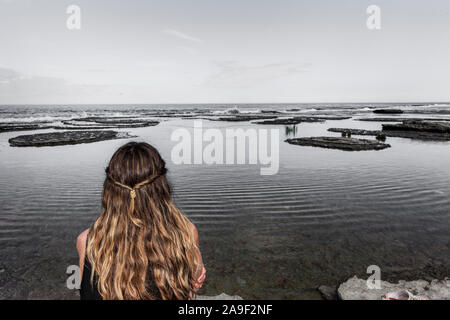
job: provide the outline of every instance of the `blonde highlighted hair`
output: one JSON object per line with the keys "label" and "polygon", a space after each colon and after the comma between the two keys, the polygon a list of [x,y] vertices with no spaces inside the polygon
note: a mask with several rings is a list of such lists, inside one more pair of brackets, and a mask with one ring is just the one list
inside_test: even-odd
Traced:
{"label": "blonde highlighted hair", "polygon": [[[197,255],[198,250],[193,225],[172,202],[170,186],[167,181],[165,163],[156,149],[148,144],[131,142],[118,149],[107,166],[102,196],[102,211],[89,233],[86,255],[92,266],[91,281],[96,283],[97,288],[103,299],[189,299],[193,297],[194,285],[200,262]],[[149,283],[152,283],[156,290],[149,290]]]}

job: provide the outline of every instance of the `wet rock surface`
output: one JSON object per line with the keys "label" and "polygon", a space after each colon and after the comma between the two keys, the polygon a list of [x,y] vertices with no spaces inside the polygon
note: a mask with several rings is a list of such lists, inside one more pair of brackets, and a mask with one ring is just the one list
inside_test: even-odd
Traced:
{"label": "wet rock surface", "polygon": [[380,142],[376,140],[371,140],[351,138],[337,137],[311,137],[307,138],[300,138],[288,139],[284,141],[288,143],[296,145],[317,147],[333,149],[337,149],[345,151],[357,151],[380,150],[385,149],[390,147],[391,145]]}
{"label": "wet rock surface", "polygon": [[317,289],[320,293],[323,299],[328,300],[338,300],[337,287],[329,286],[321,285],[323,286],[319,286]]}
{"label": "wet rock surface", "polygon": [[70,145],[84,143],[89,143],[107,140],[126,138],[133,137],[128,134],[123,132],[118,132],[110,130],[105,131],[75,131],[55,132],[39,134],[23,135],[9,139],[10,145],[14,147],[36,147],[51,146]]}
{"label": "wet rock surface", "polygon": [[427,280],[404,281],[402,280],[397,283],[392,283],[385,281],[380,281],[380,289],[369,289],[366,281],[355,276],[340,285],[337,291],[339,299],[346,300],[381,300],[383,295],[392,292],[406,290],[415,295],[418,295],[426,297],[431,300],[450,300],[450,279],[425,281]]}

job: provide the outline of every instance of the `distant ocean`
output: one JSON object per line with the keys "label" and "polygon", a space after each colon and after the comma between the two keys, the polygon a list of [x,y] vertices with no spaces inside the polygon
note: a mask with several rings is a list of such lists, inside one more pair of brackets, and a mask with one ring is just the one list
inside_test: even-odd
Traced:
{"label": "distant ocean", "polygon": [[[161,121],[156,127],[116,129],[138,137],[130,140],[146,141],[159,149],[169,168],[169,179],[173,187],[176,203],[198,227],[201,249],[207,270],[207,279],[201,294],[214,295],[222,292],[250,299],[320,299],[316,288],[321,285],[336,285],[354,275],[367,277],[366,270],[369,265],[380,265],[383,280],[450,277],[450,142],[434,142],[387,137],[391,148],[380,151],[349,152],[291,145],[284,142],[287,137],[337,136],[326,129],[333,127],[344,128],[381,129],[381,122],[358,120],[362,118],[393,116],[373,114],[374,109],[385,108],[402,109],[402,118],[450,119],[450,103],[363,104],[247,104],[173,105],[104,105],[0,106],[0,125],[30,124],[63,126],[76,119],[92,117],[150,119]],[[66,288],[66,267],[78,263],[75,245],[76,236],[90,225],[99,214],[101,193],[105,167],[112,154],[126,139],[65,146],[34,148],[13,148],[7,140],[18,135],[56,131],[51,129],[0,132],[0,298],[77,298],[77,292]],[[277,175],[261,176],[257,165],[175,165],[170,160],[171,149],[175,143],[170,140],[171,133],[179,127],[192,128],[194,119],[203,119],[204,128],[253,128],[258,125],[251,122],[208,121],[224,115],[249,114],[257,115],[275,111],[278,116],[342,116],[350,119],[311,123],[302,123],[295,126],[269,125],[263,128],[280,128],[280,167]]]}

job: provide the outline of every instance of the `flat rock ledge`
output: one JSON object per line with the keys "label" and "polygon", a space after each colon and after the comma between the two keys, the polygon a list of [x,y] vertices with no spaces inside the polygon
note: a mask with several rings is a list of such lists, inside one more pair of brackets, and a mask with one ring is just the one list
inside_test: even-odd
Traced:
{"label": "flat rock ledge", "polygon": [[118,132],[110,130],[103,131],[73,131],[55,132],[39,134],[23,135],[9,139],[9,142],[12,147],[37,147],[52,146],[69,145],[85,143],[89,143],[107,140],[127,138],[131,138],[132,136],[125,132]]}
{"label": "flat rock ledge", "polygon": [[359,135],[372,136],[376,136],[384,133],[380,130],[368,130],[362,129],[342,128],[329,128],[328,131],[332,132],[345,133],[349,133],[353,135]]}
{"label": "flat rock ledge", "polygon": [[356,135],[374,136],[383,135],[387,137],[395,137],[421,140],[444,141],[450,141],[450,123],[446,122],[435,122],[413,121],[405,121],[400,124],[383,124],[383,130],[368,130],[360,129],[338,128],[331,128],[327,130],[331,132],[350,133]]}
{"label": "flat rock ledge", "polygon": [[47,123],[1,123],[0,126],[0,133],[3,132],[24,131],[48,129],[53,127]]}
{"label": "flat rock ledge", "polygon": [[81,122],[81,120],[76,119],[74,120],[63,121],[63,126],[54,126],[53,129],[78,130],[105,129],[122,128],[138,128],[155,126],[160,123],[157,121],[151,121],[129,120],[116,120],[112,119],[96,120],[95,122],[92,120]]}
{"label": "flat rock ledge", "polygon": [[59,123],[47,121],[39,122],[31,122],[27,123],[21,122],[12,122],[0,123],[0,133],[5,132],[41,130],[45,129],[68,130],[91,130],[104,129],[127,128],[138,128],[155,126],[159,124],[159,121],[123,118],[110,118],[90,117],[88,118],[77,118],[70,120],[64,120]]}
{"label": "flat rock ledge", "polygon": [[243,298],[237,295],[231,296],[224,293],[221,293],[221,294],[214,296],[197,296],[196,300],[243,300]]}
{"label": "flat rock ledge", "polygon": [[383,131],[409,131],[422,132],[441,133],[450,134],[450,123],[446,122],[438,122],[416,121],[404,121],[400,124],[383,124]]}
{"label": "flat rock ledge", "polygon": [[333,149],[337,149],[345,151],[357,151],[380,150],[385,149],[390,147],[391,145],[380,142],[376,140],[358,139],[354,138],[334,137],[311,137],[307,138],[299,138],[289,139],[285,140],[285,142],[296,145],[317,147]]}
{"label": "flat rock ledge", "polygon": [[426,281],[425,280],[405,281],[401,280],[396,284],[385,281],[380,281],[380,285],[381,289],[369,289],[366,280],[354,276],[339,286],[337,290],[337,297],[342,300],[381,300],[383,295],[392,292],[406,290],[415,295],[425,296],[431,300],[450,300],[450,279]]}
{"label": "flat rock ledge", "polygon": [[394,122],[413,121],[450,121],[450,118],[414,118],[394,117],[371,117],[369,118],[357,118],[354,120],[359,121],[380,122]]}

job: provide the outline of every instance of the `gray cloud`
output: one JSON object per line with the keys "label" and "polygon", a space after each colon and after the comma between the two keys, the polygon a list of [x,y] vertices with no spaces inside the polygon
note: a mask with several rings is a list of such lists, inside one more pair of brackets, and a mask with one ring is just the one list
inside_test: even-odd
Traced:
{"label": "gray cloud", "polygon": [[0,84],[4,83],[8,83],[15,80],[20,78],[20,74],[16,71],[11,69],[5,68],[0,68]]}
{"label": "gray cloud", "polygon": [[15,101],[15,103],[26,104],[47,103],[52,105],[56,101],[63,103],[90,103],[92,100],[94,104],[102,101],[96,101],[96,97],[103,94],[113,97],[119,97],[123,95],[123,90],[130,90],[125,86],[121,85],[117,86],[105,85],[90,85],[71,83],[64,79],[55,77],[50,77],[35,75],[30,76],[24,75],[13,69],[0,68],[0,103],[3,102]]}
{"label": "gray cloud", "polygon": [[447,82],[450,71],[450,1],[436,0],[431,3],[417,0],[376,0],[382,11],[382,29],[375,31],[366,29],[368,1],[309,1],[287,0],[282,2],[261,0],[193,1],[134,1],[132,6],[126,1],[108,0],[108,11],[102,1],[78,0],[82,13],[82,30],[68,31],[66,25],[66,8],[69,3],[64,1],[0,0],[0,103],[111,103],[232,102],[239,101],[256,102],[391,101],[445,101],[450,99]]}

